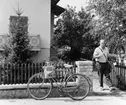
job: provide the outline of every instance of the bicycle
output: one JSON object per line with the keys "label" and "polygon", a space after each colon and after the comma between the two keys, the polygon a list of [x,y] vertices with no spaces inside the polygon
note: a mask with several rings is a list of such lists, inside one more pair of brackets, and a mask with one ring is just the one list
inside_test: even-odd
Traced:
{"label": "bicycle", "polygon": [[[46,69],[43,70],[48,71],[52,71],[53,69],[53,72],[45,74],[45,72],[41,72],[33,75],[33,77],[32,75],[28,81],[27,86],[27,90],[31,97],[37,100],[43,99],[47,98],[50,94],[52,90],[52,88],[56,86],[59,92],[64,92],[68,94],[68,96],[74,100],[81,100],[85,98],[88,94],[90,90],[90,86],[88,78],[84,75],[79,73],[73,73],[73,74],[67,71],[72,67],[74,66],[72,65],[64,65],[64,66],[66,69],[66,74],[64,71],[64,77],[62,78],[55,78],[55,74],[54,70],[55,70],[54,66],[46,66]],[[60,82],[58,82],[56,81],[60,80]],[[40,89],[41,90],[37,91],[36,90]]]}

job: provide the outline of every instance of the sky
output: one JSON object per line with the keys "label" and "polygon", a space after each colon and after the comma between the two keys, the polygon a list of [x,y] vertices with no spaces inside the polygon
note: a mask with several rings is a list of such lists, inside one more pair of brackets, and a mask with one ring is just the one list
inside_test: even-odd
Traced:
{"label": "sky", "polygon": [[80,10],[81,7],[85,7],[86,6],[86,2],[89,0],[60,0],[58,4],[58,5],[63,7],[66,8],[68,4],[69,5],[72,6],[76,6],[76,10]]}

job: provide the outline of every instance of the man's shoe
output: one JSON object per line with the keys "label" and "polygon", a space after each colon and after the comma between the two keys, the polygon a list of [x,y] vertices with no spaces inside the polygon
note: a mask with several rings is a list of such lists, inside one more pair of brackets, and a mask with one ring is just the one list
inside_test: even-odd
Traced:
{"label": "man's shoe", "polygon": [[112,91],[116,90],[116,88],[114,87],[110,87],[109,90]]}
{"label": "man's shoe", "polygon": [[103,91],[104,90],[103,87],[100,87],[100,91]]}

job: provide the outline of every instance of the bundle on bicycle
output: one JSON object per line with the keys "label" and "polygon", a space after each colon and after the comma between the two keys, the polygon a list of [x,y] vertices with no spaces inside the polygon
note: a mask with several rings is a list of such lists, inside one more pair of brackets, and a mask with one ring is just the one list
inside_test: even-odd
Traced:
{"label": "bundle on bicycle", "polygon": [[59,90],[58,91],[66,92],[64,93],[68,94],[68,96],[74,100],[81,100],[83,99],[88,95],[90,88],[89,82],[87,77],[85,75],[75,72],[77,73],[72,73],[68,70],[70,69],[74,66],[70,65],[64,65],[64,69],[63,70],[64,74],[63,74],[62,78],[57,78],[56,73],[57,72],[55,66],[51,65],[48,65],[44,67],[44,72],[42,72],[35,74],[32,76],[30,78],[27,84],[27,88],[28,92],[32,98],[39,100],[41,100],[47,98],[50,94],[52,90],[53,87],[55,87]]}

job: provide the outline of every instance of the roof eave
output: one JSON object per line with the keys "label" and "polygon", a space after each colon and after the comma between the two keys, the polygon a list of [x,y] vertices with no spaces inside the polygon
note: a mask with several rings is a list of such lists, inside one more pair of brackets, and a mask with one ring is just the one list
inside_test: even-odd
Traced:
{"label": "roof eave", "polygon": [[65,9],[57,5],[51,7],[52,13],[54,13],[54,15],[58,16],[65,11]]}
{"label": "roof eave", "polygon": [[51,0],[51,5],[55,5],[61,0]]}

